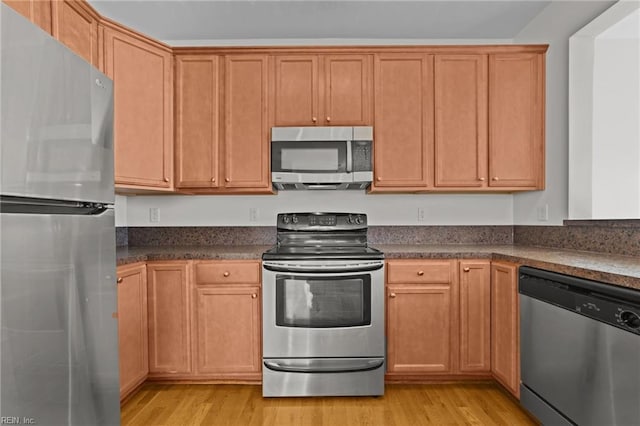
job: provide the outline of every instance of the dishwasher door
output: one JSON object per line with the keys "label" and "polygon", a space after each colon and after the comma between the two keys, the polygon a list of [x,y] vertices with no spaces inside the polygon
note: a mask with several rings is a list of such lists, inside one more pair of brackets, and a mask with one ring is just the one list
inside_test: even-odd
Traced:
{"label": "dishwasher door", "polygon": [[[521,275],[520,313],[521,317],[521,378],[522,404],[545,424],[612,425],[637,425],[640,419],[640,335],[635,331],[628,331],[578,313],[592,309],[596,315],[614,308],[613,318],[617,318],[615,312],[622,312],[619,305],[610,306],[610,299],[587,299],[588,293],[577,294],[574,298],[571,291],[559,290],[555,293],[561,293],[556,305],[522,294],[522,279]],[[566,302],[565,306],[574,303],[573,311],[561,306]]]}

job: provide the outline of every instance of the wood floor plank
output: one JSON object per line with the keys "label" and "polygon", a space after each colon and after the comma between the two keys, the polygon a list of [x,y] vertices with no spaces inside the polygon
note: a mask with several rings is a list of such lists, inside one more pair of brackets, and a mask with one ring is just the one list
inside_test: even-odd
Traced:
{"label": "wood floor plank", "polygon": [[223,425],[276,426],[324,426],[347,425],[367,426],[470,425],[489,425],[522,426],[535,425],[519,405],[495,384],[489,383],[467,384],[387,384],[384,397],[268,398],[262,398],[261,387],[257,385],[205,384],[146,384],[122,406],[121,419],[123,426]]}

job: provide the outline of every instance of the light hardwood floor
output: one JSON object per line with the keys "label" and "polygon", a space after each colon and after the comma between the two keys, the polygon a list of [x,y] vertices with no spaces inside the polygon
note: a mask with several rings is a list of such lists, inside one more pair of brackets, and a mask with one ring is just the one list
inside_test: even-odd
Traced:
{"label": "light hardwood floor", "polygon": [[274,426],[331,425],[387,425],[391,426],[410,425],[536,425],[509,396],[496,385],[491,383],[471,384],[387,384],[384,397],[269,398],[262,399],[260,385],[176,385],[147,384],[122,406],[122,426],[129,425],[270,425]]}

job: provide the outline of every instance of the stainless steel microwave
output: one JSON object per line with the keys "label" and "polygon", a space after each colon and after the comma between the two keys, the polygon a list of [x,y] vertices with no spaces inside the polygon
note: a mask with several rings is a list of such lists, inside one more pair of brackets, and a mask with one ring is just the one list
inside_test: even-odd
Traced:
{"label": "stainless steel microwave", "polygon": [[373,128],[369,126],[341,127],[273,127],[271,135],[271,159],[272,185],[279,190],[322,189],[366,189],[373,179],[372,151],[373,147]]}

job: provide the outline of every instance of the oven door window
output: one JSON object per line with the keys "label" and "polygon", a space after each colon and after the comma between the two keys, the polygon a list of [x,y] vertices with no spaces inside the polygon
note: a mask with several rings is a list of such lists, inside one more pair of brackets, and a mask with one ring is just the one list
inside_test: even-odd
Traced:
{"label": "oven door window", "polygon": [[311,173],[346,173],[347,142],[343,141],[321,141],[317,142],[298,141],[294,142],[272,142],[272,172]]}
{"label": "oven door window", "polygon": [[355,276],[315,277],[293,276],[277,276],[276,281],[276,325],[287,327],[320,328],[347,327],[365,326],[371,324],[371,280],[369,274]]}

